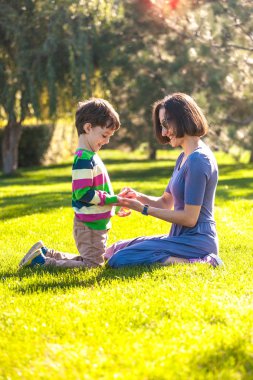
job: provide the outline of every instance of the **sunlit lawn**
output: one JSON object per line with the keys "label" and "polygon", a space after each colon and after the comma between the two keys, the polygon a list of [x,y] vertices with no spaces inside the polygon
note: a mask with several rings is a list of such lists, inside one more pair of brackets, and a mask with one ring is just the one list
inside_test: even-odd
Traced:
{"label": "sunlit lawn", "polygon": [[[220,176],[216,201],[216,218],[220,241],[220,254],[225,263],[225,268],[214,269],[204,265],[181,265],[170,267],[148,267],[114,270],[110,269],[78,270],[45,270],[41,269],[17,271],[17,265],[22,256],[33,243],[41,238],[51,248],[76,253],[72,232],[71,187],[71,162],[56,166],[22,170],[13,178],[0,177],[0,254],[1,260],[0,307],[0,379],[124,379],[151,380],[174,379],[253,379],[253,165],[235,164],[229,156],[218,153]],[[141,154],[107,151],[100,153],[105,160],[116,194],[124,185],[130,185],[142,192],[159,195],[164,191],[178,152],[159,151],[159,161],[146,161]],[[109,244],[117,240],[136,236],[168,233],[170,224],[133,213],[129,218],[114,217],[109,239]]]}

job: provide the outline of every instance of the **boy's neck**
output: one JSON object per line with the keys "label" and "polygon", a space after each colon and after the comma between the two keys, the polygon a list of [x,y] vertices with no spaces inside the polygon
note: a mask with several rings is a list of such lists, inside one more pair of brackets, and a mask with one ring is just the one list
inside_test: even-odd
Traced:
{"label": "boy's neck", "polygon": [[92,150],[90,148],[86,141],[86,136],[83,134],[81,134],[78,138],[78,144],[77,149],[84,149],[90,151]]}

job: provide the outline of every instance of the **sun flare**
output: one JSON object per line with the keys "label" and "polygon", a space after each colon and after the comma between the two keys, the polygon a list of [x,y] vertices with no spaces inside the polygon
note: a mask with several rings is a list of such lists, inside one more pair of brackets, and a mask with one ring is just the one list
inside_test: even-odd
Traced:
{"label": "sun flare", "polygon": [[177,13],[180,14],[184,13],[190,8],[191,2],[190,0],[150,0],[150,3],[161,15],[166,16]]}

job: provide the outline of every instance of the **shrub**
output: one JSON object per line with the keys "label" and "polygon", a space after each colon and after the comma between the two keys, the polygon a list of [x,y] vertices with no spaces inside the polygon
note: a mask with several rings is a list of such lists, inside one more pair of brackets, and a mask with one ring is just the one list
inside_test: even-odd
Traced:
{"label": "shrub", "polygon": [[[38,165],[42,165],[43,158],[49,147],[52,135],[53,129],[52,125],[41,124],[36,126],[27,126],[23,127],[18,152],[18,157],[19,167],[26,167]],[[0,145],[2,142],[3,130],[0,130]],[[2,168],[2,155],[1,153],[0,164]]]}

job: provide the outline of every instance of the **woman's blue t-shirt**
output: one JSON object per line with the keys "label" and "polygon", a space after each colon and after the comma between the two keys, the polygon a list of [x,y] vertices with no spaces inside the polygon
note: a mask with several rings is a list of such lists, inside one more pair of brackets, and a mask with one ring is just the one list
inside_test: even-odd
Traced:
{"label": "woman's blue t-shirt", "polygon": [[198,223],[207,222],[214,222],[214,201],[216,188],[218,180],[218,168],[216,160],[210,149],[201,141],[201,146],[189,155],[184,164],[181,166],[182,159],[185,153],[181,153],[178,158],[175,166],[173,174],[165,191],[173,195],[174,203],[174,210],[183,210],[185,205],[185,204],[192,205],[199,205],[201,208]]}

